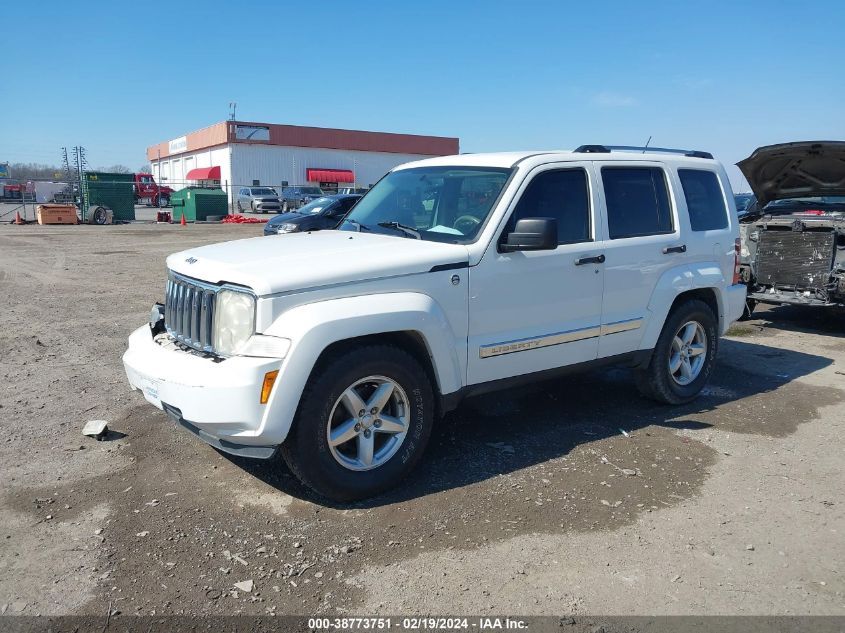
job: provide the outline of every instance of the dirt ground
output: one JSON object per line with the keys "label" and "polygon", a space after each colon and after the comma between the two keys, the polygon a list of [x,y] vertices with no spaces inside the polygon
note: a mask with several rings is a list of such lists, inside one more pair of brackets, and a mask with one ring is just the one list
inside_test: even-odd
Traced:
{"label": "dirt ground", "polygon": [[[163,296],[165,255],[191,246],[260,234],[260,226],[0,227],[0,279],[4,324],[0,339],[0,614],[102,614],[110,603],[123,614],[486,614],[845,614],[845,504],[843,462],[845,419],[845,316],[783,308],[762,311],[722,341],[718,369],[708,390],[692,405],[672,409],[640,399],[625,369],[593,373],[469,400],[437,426],[424,463],[398,490],[367,503],[334,507],[315,501],[279,461],[255,462],[224,456],[179,429],[128,387],[120,360],[128,333],[146,321],[151,304]],[[107,419],[112,433],[99,443],[80,435],[89,419]]]}

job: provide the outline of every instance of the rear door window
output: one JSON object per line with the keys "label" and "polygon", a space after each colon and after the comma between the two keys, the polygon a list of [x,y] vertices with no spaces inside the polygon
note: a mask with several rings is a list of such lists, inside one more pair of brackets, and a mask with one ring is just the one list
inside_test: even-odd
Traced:
{"label": "rear door window", "polygon": [[669,233],[673,232],[673,222],[665,173],[663,169],[658,167],[628,167],[604,166],[601,171],[607,207],[609,235],[611,239],[616,239]]}
{"label": "rear door window", "polygon": [[724,229],[728,227],[727,209],[717,175],[712,171],[692,169],[679,169],[678,173],[682,186],[688,210],[692,231],[700,231]]}
{"label": "rear door window", "polygon": [[513,231],[518,220],[531,217],[545,217],[557,219],[558,244],[565,244],[591,241],[591,210],[587,174],[583,168],[545,171],[534,177],[522,195],[503,233],[504,236]]}

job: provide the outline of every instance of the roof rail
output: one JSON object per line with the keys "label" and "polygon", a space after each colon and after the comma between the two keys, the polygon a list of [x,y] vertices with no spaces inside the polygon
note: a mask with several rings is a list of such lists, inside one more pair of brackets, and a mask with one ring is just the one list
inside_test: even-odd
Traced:
{"label": "roof rail", "polygon": [[712,153],[696,150],[690,150],[670,148],[650,147],[614,145],[581,145],[573,151],[576,153],[609,153],[613,151],[634,151],[643,153],[648,152],[678,154],[688,157],[707,159],[713,159]]}
{"label": "roof rail", "polygon": [[581,145],[574,150],[575,153],[610,153],[610,149],[606,146],[602,145]]}

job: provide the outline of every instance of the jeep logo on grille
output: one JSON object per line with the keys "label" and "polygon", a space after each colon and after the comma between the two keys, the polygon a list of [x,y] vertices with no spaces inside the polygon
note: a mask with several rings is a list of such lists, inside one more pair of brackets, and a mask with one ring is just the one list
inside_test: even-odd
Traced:
{"label": "jeep logo on grille", "polygon": [[193,257],[190,257],[185,260],[186,263],[191,264],[195,263],[198,261],[197,259]]}

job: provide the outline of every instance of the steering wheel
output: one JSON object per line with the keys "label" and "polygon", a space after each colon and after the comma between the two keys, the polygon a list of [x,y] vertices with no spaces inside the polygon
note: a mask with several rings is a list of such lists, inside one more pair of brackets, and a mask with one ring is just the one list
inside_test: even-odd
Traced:
{"label": "steering wheel", "polygon": [[[465,235],[469,233],[482,222],[477,217],[467,214],[457,218],[453,224],[453,228]],[[462,229],[459,225],[466,227]]]}

